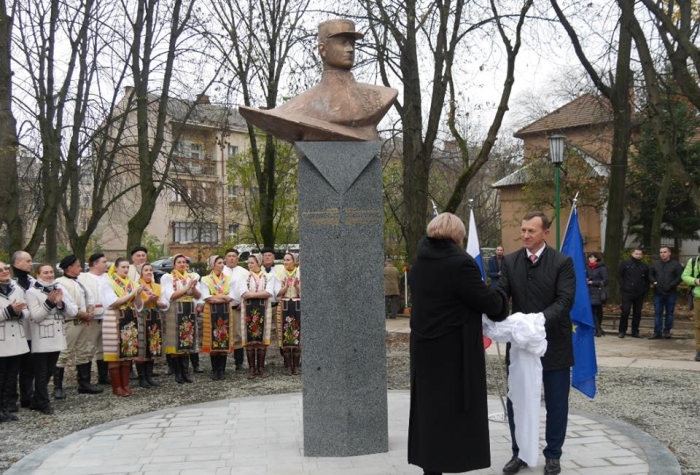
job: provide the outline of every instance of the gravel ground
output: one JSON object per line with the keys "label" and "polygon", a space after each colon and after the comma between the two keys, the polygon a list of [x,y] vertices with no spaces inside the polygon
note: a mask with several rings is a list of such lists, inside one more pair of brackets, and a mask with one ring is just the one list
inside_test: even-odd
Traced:
{"label": "gravel ground", "polygon": [[[162,376],[156,379],[162,386],[151,390],[138,389],[131,398],[115,398],[105,386],[105,393],[95,396],[77,395],[74,372],[67,373],[65,385],[69,397],[65,400],[54,403],[55,414],[51,417],[22,409],[19,413],[20,422],[0,424],[0,471],[4,471],[25,455],[50,442],[80,430],[107,422],[160,409],[223,399],[301,391],[301,378],[283,374],[280,355],[270,350],[269,359],[268,378],[248,381],[243,373],[236,373],[228,369],[226,382],[212,381],[207,373],[195,375],[196,384],[178,386],[172,378]],[[633,425],[651,434],[672,450],[679,459],[683,474],[700,474],[700,373],[661,370],[610,369],[602,368],[598,378],[598,395],[592,402],[575,390],[571,392],[571,406],[617,419]],[[409,389],[407,334],[387,334],[388,389],[402,390]],[[500,373],[496,359],[491,357],[488,363],[489,379],[489,393],[496,394]],[[202,357],[203,369],[210,370],[208,358]],[[162,364],[156,371],[163,371]]]}

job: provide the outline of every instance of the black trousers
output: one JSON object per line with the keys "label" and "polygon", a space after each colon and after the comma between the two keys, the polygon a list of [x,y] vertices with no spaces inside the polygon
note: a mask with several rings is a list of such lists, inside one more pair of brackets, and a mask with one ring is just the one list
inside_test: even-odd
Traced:
{"label": "black trousers", "polygon": [[31,340],[27,340],[30,352],[20,355],[19,372],[19,393],[18,393],[16,384],[13,388],[9,396],[9,405],[16,405],[19,398],[22,407],[28,407],[32,398],[34,379],[33,360],[31,350]]}
{"label": "black trousers", "polygon": [[49,381],[53,374],[57,363],[60,352],[56,351],[57,352],[37,353],[32,353],[35,375],[34,394],[30,404],[32,408],[40,410],[45,408],[50,405],[48,386]]}
{"label": "black trousers", "polygon": [[0,357],[0,412],[8,410],[11,404],[15,404],[15,402],[11,400],[13,394],[16,393],[17,381],[21,357],[21,355],[14,355],[16,356]]}
{"label": "black trousers", "polygon": [[644,296],[637,297],[633,297],[622,295],[621,314],[619,325],[619,333],[626,334],[628,327],[628,322],[630,311],[632,309],[632,335],[639,333],[639,327],[641,319],[642,303],[643,305]]}

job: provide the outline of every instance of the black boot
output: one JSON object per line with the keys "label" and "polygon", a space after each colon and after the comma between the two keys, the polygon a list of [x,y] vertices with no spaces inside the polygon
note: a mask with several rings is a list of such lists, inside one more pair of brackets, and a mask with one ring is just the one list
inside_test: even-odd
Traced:
{"label": "black boot", "polygon": [[111,385],[111,382],[109,376],[108,363],[103,360],[97,360],[98,378],[98,384],[103,385]]}
{"label": "black boot", "polygon": [[168,354],[167,356],[166,354],[166,360],[168,368],[165,374],[167,376],[173,375],[174,373],[172,358],[172,355]]}
{"label": "black boot", "polygon": [[78,381],[78,394],[99,394],[103,392],[103,389],[92,385],[90,381],[91,377],[91,362],[76,366],[77,375]]}
{"label": "black boot", "polygon": [[56,367],[54,371],[54,399],[61,400],[66,398],[65,392],[63,388],[64,368]]}
{"label": "black boot", "polygon": [[148,389],[152,387],[146,379],[146,374],[145,363],[140,362],[135,364],[137,372],[138,381],[141,388]]}
{"label": "black boot", "polygon": [[218,370],[220,354],[211,353],[210,356],[211,365],[212,369],[212,380],[216,381],[217,380],[219,379],[219,370]]}
{"label": "black boot", "polygon": [[286,370],[287,374],[292,374],[292,349],[290,348],[282,348],[282,354],[284,362],[284,366]]}
{"label": "black boot", "polygon": [[234,355],[235,370],[238,372],[239,371],[243,371],[244,349],[242,348],[238,348],[240,349],[235,349],[233,353]]}
{"label": "black boot", "polygon": [[292,367],[291,374],[294,375],[298,375],[299,373],[300,362],[301,354],[301,349],[299,348],[293,348],[292,351]]}
{"label": "black boot", "polygon": [[154,368],[154,360],[150,360],[150,361],[145,362],[145,368],[146,372],[145,374],[145,378],[148,384],[149,384],[153,387],[158,386],[158,384],[153,380],[154,374],[153,370]]}
{"label": "black boot", "polygon": [[219,380],[226,380],[225,373],[228,355],[225,353],[219,356],[220,360],[219,361]]}
{"label": "black boot", "polygon": [[192,383],[194,382],[189,373],[189,359],[187,356],[183,356],[178,358],[180,361],[180,365],[182,373],[182,379],[187,383]]}
{"label": "black boot", "polygon": [[189,358],[192,363],[194,373],[203,373],[203,371],[200,367],[200,362],[199,353],[190,353]]}
{"label": "black boot", "polygon": [[184,359],[177,356],[172,356],[170,360],[170,366],[174,375],[176,383],[183,384],[185,381],[182,374],[182,360]]}

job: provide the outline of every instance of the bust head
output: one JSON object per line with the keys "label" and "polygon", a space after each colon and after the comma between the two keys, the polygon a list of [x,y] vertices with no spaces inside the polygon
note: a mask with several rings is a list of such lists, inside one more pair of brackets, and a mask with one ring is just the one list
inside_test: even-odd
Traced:
{"label": "bust head", "polygon": [[335,19],[320,23],[318,27],[318,50],[323,62],[324,70],[350,70],[354,63],[355,41],[364,37],[363,34],[355,31],[355,23],[349,20]]}

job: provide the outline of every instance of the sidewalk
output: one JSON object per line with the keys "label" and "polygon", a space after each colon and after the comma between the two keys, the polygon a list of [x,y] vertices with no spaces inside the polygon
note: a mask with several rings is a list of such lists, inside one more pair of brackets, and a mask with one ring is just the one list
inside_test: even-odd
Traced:
{"label": "sidewalk", "polygon": [[[376,474],[422,474],[422,470],[406,462],[408,417],[410,398],[409,391],[389,391],[389,452],[355,457],[331,458],[303,457],[302,402],[300,393],[235,399],[169,409],[117,421],[81,431],[47,445],[20,460],[7,471],[6,475],[32,474],[41,475],[131,474],[150,475],[233,475],[256,474],[294,475],[339,474],[365,475]],[[574,410],[570,415],[561,474],[576,475],[638,474],[680,474],[679,463],[668,450],[649,435],[629,425],[589,413]],[[508,426],[502,422],[490,422],[492,467],[471,473],[494,475],[511,457]],[[489,412],[497,414],[501,412],[501,402],[495,397],[489,397]],[[542,473],[544,460],[539,460],[539,466],[521,469],[523,475]],[[540,434],[544,433],[544,411],[542,411]]]}

